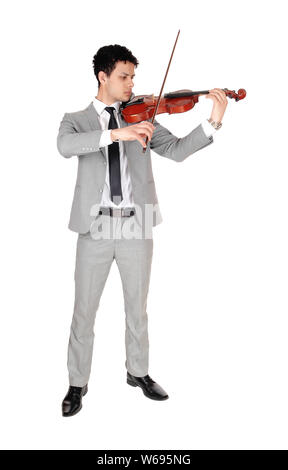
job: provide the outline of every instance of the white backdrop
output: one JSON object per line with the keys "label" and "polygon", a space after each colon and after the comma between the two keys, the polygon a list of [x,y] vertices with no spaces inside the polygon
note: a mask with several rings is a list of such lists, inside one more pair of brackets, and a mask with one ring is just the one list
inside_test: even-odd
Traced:
{"label": "white backdrop", "polygon": [[[170,6],[162,1],[129,2],[63,1],[56,3],[26,0],[1,4],[1,222],[1,401],[1,448],[6,449],[287,449],[287,312],[288,250],[287,202],[288,198],[286,55],[287,31],[284,1],[216,1],[188,2],[180,0]],[[77,169],[77,158],[65,159],[57,152],[56,139],[63,114],[86,108],[98,91],[92,67],[92,57],[101,46],[116,43],[127,46],[140,62],[136,72],[134,94],[158,94],[179,27],[181,31],[164,92],[185,88],[197,90],[214,88],[247,89],[247,98],[237,103],[230,99],[223,121],[223,128],[215,135],[214,143],[178,164],[153,153],[152,162],[163,223],[154,229],[154,251],[148,305],[150,352],[150,374],[170,395],[169,401],[157,402],[147,399],[139,388],[135,389],[126,384],[124,332],[124,306],[120,276],[114,262],[96,316],[94,352],[89,390],[80,413],[70,419],[61,416],[61,403],[68,389],[66,358],[74,298],[74,271],[77,235],[67,229]],[[157,116],[159,122],[180,138],[209,116],[213,102],[202,97],[195,108],[183,114]]]}

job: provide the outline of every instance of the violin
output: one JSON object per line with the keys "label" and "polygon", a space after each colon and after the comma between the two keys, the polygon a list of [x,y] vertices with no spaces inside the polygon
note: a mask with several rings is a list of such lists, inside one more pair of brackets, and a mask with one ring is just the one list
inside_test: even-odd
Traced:
{"label": "violin", "polygon": [[[180,33],[179,29],[173,48],[162,85],[158,97],[154,97],[154,95],[142,95],[135,97],[130,101],[122,103],[120,110],[124,120],[129,123],[133,123],[151,119],[151,123],[153,124],[156,114],[165,113],[173,114],[187,111],[193,108],[198,101],[200,95],[208,94],[210,90],[198,91],[194,92],[190,90],[181,90],[167,94],[166,93],[162,99],[162,93],[167,76],[178,39]],[[229,98],[233,98],[237,101],[245,98],[246,94],[245,89],[239,89],[237,94],[234,89],[233,91],[226,89],[222,89]],[[148,137],[146,137],[146,148],[143,148],[143,153],[145,153],[147,147]]]}
{"label": "violin", "polygon": [[[204,95],[209,93],[209,90],[195,91],[185,89],[164,94],[164,97],[160,99],[156,114],[160,114],[165,113],[172,114],[185,112],[191,110],[198,102],[199,96]],[[129,123],[135,123],[150,119],[153,117],[159,97],[152,95],[140,95],[134,97],[131,101],[122,103],[121,108],[121,113],[124,120]],[[244,99],[246,95],[245,89],[239,89],[237,93],[233,90],[229,90],[225,87],[223,90],[225,92],[226,96],[237,101]]]}

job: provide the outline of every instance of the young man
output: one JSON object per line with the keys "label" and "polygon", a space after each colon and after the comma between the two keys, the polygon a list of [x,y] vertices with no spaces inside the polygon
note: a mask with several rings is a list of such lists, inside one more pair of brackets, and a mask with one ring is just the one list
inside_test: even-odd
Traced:
{"label": "young man", "polygon": [[[162,222],[152,171],[150,149],[164,157],[180,162],[195,152],[213,142],[212,134],[219,128],[227,105],[226,95],[221,89],[214,89],[205,97],[213,99],[213,107],[210,119],[199,125],[186,136],[179,139],[155,120],[153,125],[149,120],[135,124],[128,124],[122,119],[120,106],[132,100],[135,71],[138,61],[127,48],[119,45],[111,45],[100,48],[93,58],[93,69],[98,82],[98,93],[88,107],[78,112],[65,113],[60,125],[57,144],[60,154],[67,158],[78,156],[78,170],[69,224],[69,229],[78,233],[75,273],[75,301],[68,348],[69,389],[62,403],[62,416],[74,416],[82,407],[82,397],[87,393],[92,359],[95,317],[112,262],[115,258],[121,277],[125,304],[126,326],[125,336],[127,383],[135,387],[140,387],[146,397],[156,400],[166,400],[169,394],[148,375],[149,353],[147,303],[153,248],[152,227]],[[145,154],[142,153],[147,137],[148,142]]]}

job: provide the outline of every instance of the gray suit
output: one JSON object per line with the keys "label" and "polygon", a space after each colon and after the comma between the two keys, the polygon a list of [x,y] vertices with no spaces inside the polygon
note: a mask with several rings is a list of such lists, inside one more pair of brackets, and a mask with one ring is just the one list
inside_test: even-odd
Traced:
{"label": "gray suit", "polygon": [[[78,155],[78,171],[69,224],[69,229],[79,233],[86,233],[96,216],[89,213],[94,204],[100,204],[106,173],[106,160],[104,148],[99,148],[99,141],[102,132],[96,111],[92,101],[89,106],[84,110],[72,113],[65,113],[61,123],[57,140],[57,147],[61,155],[67,158]],[[124,141],[124,146],[128,161],[134,201],[142,210],[144,215],[144,203],[159,205],[152,171],[150,149],[162,156],[180,162],[198,150],[212,143],[213,137],[207,137],[200,125],[183,138],[178,138],[155,120],[154,122],[155,128],[151,141],[144,156],[142,152],[142,147],[138,141]],[[153,226],[163,221],[159,210],[157,206]],[[122,118],[120,113],[119,117],[122,127],[129,125]]]}
{"label": "gray suit", "polygon": [[[131,239],[118,238],[117,234],[125,222],[123,217],[118,219],[112,229],[112,237],[108,240],[93,239],[89,232],[93,223],[99,216],[92,208],[100,205],[106,172],[106,159],[104,148],[99,148],[99,142],[102,132],[96,110],[92,101],[88,107],[81,111],[65,114],[61,122],[57,139],[57,147],[60,154],[66,158],[78,156],[78,171],[68,228],[78,233],[75,273],[75,302],[68,349],[68,368],[70,385],[83,386],[88,382],[91,366],[94,334],[93,329],[97,309],[112,262],[116,260],[122,281],[125,304],[126,324],[125,342],[126,346],[126,368],[134,376],[145,376],[148,372],[148,351],[149,347],[147,327],[148,323],[146,307],[153,249],[153,238]],[[152,170],[150,148],[159,155],[181,162],[190,155],[213,142],[213,136],[207,137],[200,125],[183,138],[178,138],[155,120],[155,131],[144,155],[139,141],[124,141],[124,147],[127,158],[135,204],[145,213],[145,204],[155,205],[152,222],[152,227],[162,222]],[[101,219],[106,226],[112,223],[111,217],[102,214]],[[119,112],[119,119],[122,127],[129,125],[124,121]]]}

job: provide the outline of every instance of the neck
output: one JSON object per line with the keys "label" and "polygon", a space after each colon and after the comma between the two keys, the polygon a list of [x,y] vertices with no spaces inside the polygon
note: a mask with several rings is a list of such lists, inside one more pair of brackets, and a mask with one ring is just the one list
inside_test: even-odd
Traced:
{"label": "neck", "polygon": [[116,99],[107,93],[106,90],[99,89],[96,98],[109,106],[110,105],[114,103],[114,102],[118,100]]}

